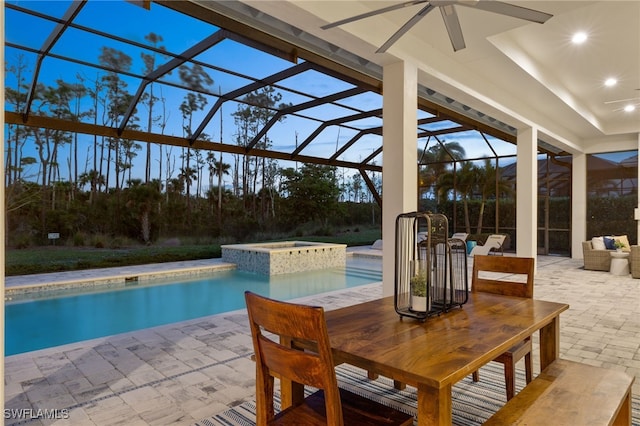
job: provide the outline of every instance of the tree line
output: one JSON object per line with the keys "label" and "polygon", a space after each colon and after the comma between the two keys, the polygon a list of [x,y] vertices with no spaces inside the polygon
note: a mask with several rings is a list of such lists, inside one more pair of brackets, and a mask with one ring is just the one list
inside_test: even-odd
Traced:
{"label": "tree line", "polygon": [[[375,222],[377,207],[359,172],[311,164],[283,167],[275,159],[231,153],[231,163],[225,162],[221,153],[185,147],[179,148],[115,137],[83,136],[71,132],[7,125],[5,176],[7,216],[7,237],[16,239],[15,246],[34,240],[42,243],[50,231],[76,237],[78,245],[90,235],[119,235],[149,243],[161,236],[181,235],[246,236],[248,232],[288,232],[308,222],[322,229],[353,220],[343,206],[363,203],[370,205],[368,217],[360,218],[366,223]],[[129,108],[135,96],[121,76],[132,72],[133,58],[111,47],[103,47],[97,60],[102,69],[94,76],[77,75],[75,83],[58,80],[52,85],[38,84],[31,94],[30,108],[37,114],[113,127],[126,123],[126,128],[164,134],[168,123],[167,100],[163,85],[151,80],[132,112]],[[419,204],[423,209],[425,200],[435,200],[436,205],[447,198],[463,203],[465,230],[471,234],[470,200],[483,200],[475,227],[479,234],[483,227],[484,206],[487,200],[511,193],[508,185],[496,179],[496,169],[488,159],[483,165],[462,161],[465,151],[458,142],[447,142],[418,152],[420,160],[419,175],[420,181]],[[291,106],[282,102],[282,94],[269,85],[246,94],[231,114],[234,128],[232,143],[245,148],[257,138],[256,149],[271,149],[274,142],[267,131],[262,131],[275,118],[278,111]],[[185,63],[176,69],[179,85],[187,90],[179,105],[182,137],[211,141],[214,137],[195,128],[209,100],[203,93],[212,93],[216,83],[201,65]],[[6,106],[23,112],[30,94],[28,65],[21,55],[5,65],[5,71],[16,83],[6,87]],[[154,49],[151,53],[142,53],[143,75],[149,75],[163,58],[162,36],[150,32],[145,38]],[[139,155],[144,155],[144,174],[133,170]],[[381,177],[373,173],[369,178],[381,195]]]}
{"label": "tree line", "polygon": [[[148,243],[161,236],[183,235],[246,236],[249,231],[289,231],[307,222],[323,227],[353,221],[339,204],[374,203],[358,171],[339,170],[334,167],[300,164],[293,168],[282,168],[276,160],[233,153],[231,164],[224,162],[221,153],[190,148],[178,148],[114,137],[88,136],[62,131],[7,124],[5,144],[5,177],[7,244],[17,246],[44,242],[49,232],[58,232],[85,245],[90,235],[119,235]],[[6,108],[22,112],[28,104],[33,114],[114,127],[126,120],[126,128],[164,133],[168,120],[167,99],[160,84],[150,82],[133,111],[127,111],[134,96],[121,74],[130,72],[134,60],[125,53],[109,47],[102,47],[98,61],[102,68],[95,76],[77,75],[75,83],[57,79],[53,85],[38,84],[31,94],[28,80],[29,66],[22,55],[5,64],[5,72],[16,84],[6,85]],[[281,102],[282,96],[272,87],[267,86],[247,94],[232,115],[235,127],[233,143],[246,147],[279,110],[288,106]],[[196,115],[206,107],[208,100],[202,93],[210,92],[215,82],[199,64],[184,64],[177,68],[178,79],[187,92],[180,104],[182,136],[188,138],[195,134]],[[144,76],[157,68],[161,53],[142,54]],[[151,33],[145,39],[160,52],[164,49],[161,36]],[[265,131],[256,148],[267,149],[274,143]],[[140,154],[144,155],[144,173],[134,173],[134,162]],[[380,178],[372,174],[371,179],[380,189]],[[211,140],[211,135],[200,133],[198,139]]]}

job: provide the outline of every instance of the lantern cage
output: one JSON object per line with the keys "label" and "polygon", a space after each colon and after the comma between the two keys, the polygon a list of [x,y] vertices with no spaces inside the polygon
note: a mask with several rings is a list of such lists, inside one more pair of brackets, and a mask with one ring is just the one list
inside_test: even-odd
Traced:
{"label": "lantern cage", "polygon": [[463,240],[448,238],[448,221],[445,215],[422,212],[413,212],[399,215],[396,220],[395,275],[394,297],[395,309],[399,315],[423,320],[430,316],[439,314],[455,307],[460,307],[468,300],[467,259],[466,246]]}

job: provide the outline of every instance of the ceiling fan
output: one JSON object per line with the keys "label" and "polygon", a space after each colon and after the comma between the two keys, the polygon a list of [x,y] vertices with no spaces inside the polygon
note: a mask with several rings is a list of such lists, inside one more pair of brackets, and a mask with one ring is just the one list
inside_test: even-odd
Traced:
{"label": "ceiling fan", "polygon": [[320,28],[328,29],[373,16],[411,6],[422,4],[427,4],[390,37],[375,53],[385,52],[401,37],[418,22],[430,12],[436,8],[440,9],[454,52],[466,48],[460,24],[456,10],[456,6],[462,6],[469,7],[539,23],[544,23],[553,16],[547,13],[511,4],[493,0],[412,0],[406,1],[327,24]]}

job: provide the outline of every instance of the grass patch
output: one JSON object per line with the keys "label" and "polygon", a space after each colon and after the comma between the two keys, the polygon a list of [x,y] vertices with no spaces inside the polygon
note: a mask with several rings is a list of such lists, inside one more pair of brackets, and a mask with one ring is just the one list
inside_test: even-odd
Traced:
{"label": "grass patch", "polygon": [[[178,246],[133,246],[115,249],[59,246],[37,247],[32,247],[24,249],[8,249],[5,253],[5,275],[10,276],[101,268],[192,260],[215,258],[221,257],[221,248],[219,243],[208,243],[206,244],[185,244]],[[361,229],[355,228],[342,231],[332,236],[312,236],[281,238],[277,240],[300,240],[316,242],[329,242],[357,246],[371,245],[374,241],[382,237],[380,229]]]}
{"label": "grass patch", "polygon": [[67,247],[40,247],[17,250],[8,250],[5,254],[5,276],[24,275],[42,273],[123,266],[213,258],[222,256],[220,246],[204,245],[190,245],[177,247],[144,246],[115,249],[102,249]]}

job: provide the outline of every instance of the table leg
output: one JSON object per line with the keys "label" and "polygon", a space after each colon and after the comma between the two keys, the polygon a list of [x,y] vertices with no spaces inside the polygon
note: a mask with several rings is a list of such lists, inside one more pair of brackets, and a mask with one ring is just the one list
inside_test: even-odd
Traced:
{"label": "table leg", "polygon": [[630,389],[626,396],[621,407],[617,416],[614,420],[613,426],[628,426],[632,424],[631,398]]}
{"label": "table leg", "polygon": [[280,384],[281,402],[281,409],[283,410],[293,405],[297,405],[304,400],[304,386],[298,383],[294,382],[290,380],[281,380]]}
{"label": "table leg", "polygon": [[417,388],[418,400],[418,408],[417,421],[419,426],[427,426],[452,425],[452,389],[450,384],[442,388],[432,388],[423,384],[418,384]]}
{"label": "table leg", "polygon": [[560,331],[559,316],[556,316],[549,324],[540,329],[540,362],[541,370],[543,370],[559,357],[559,345]]}
{"label": "table leg", "polygon": [[[291,406],[300,404],[304,399],[304,385],[292,381],[286,378],[280,378],[281,407],[281,411]],[[281,336],[280,343],[285,346],[295,347],[295,344],[292,339]]]}

